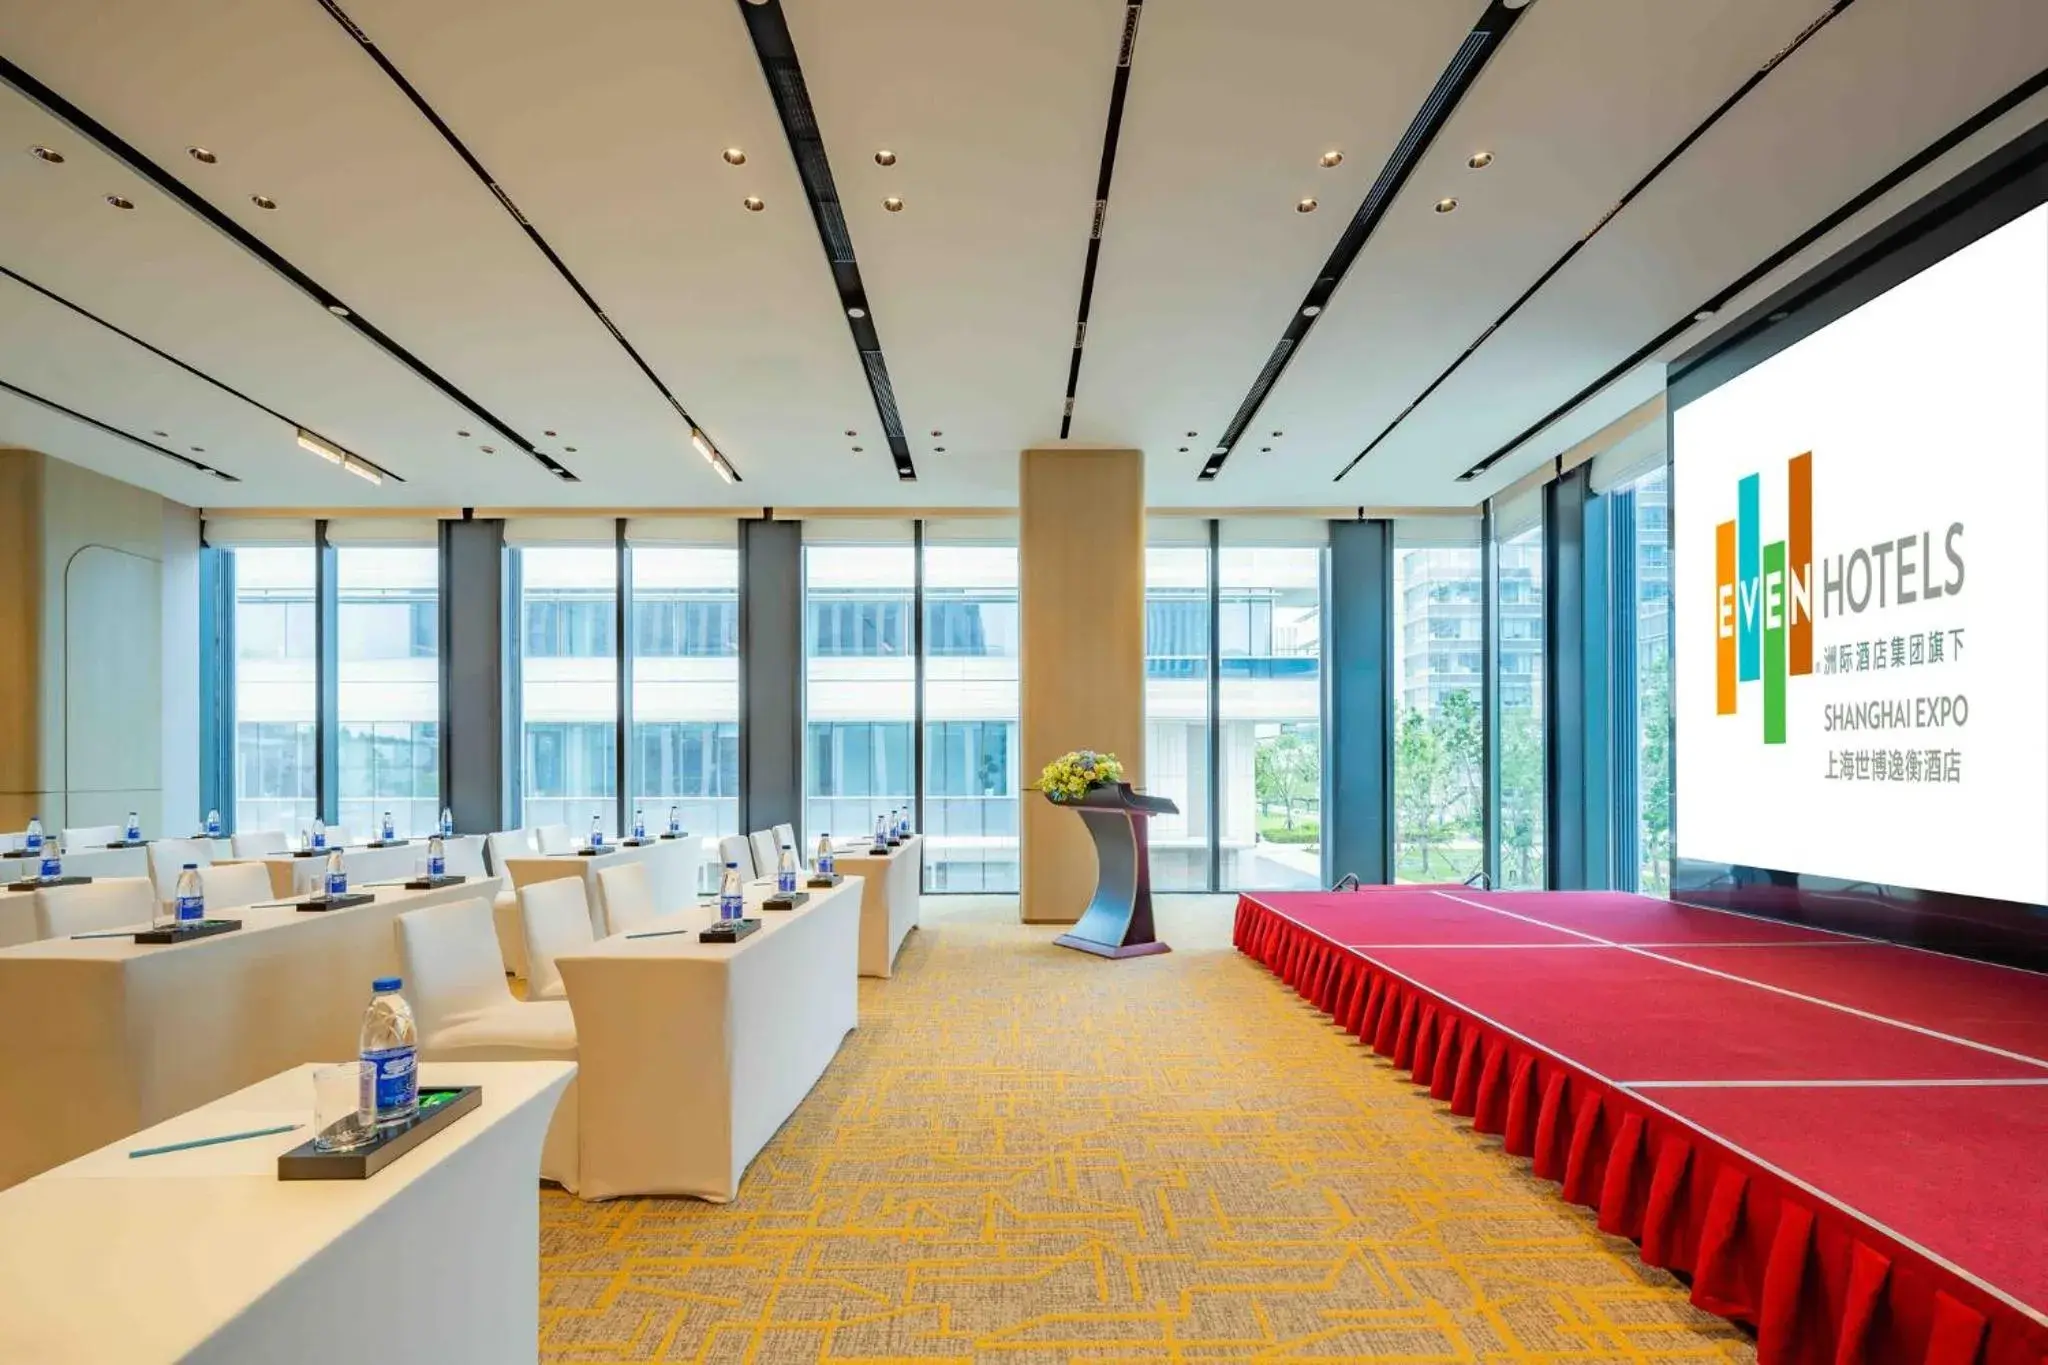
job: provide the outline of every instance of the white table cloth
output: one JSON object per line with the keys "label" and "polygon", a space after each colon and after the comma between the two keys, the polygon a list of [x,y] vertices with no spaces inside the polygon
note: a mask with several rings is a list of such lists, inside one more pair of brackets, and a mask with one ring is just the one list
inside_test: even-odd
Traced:
{"label": "white table cloth", "polygon": [[761,918],[764,927],[734,946],[701,944],[695,935],[716,913],[693,908],[671,917],[681,933],[660,937],[614,936],[559,960],[578,1033],[579,1194],[585,1200],[635,1195],[689,1195],[721,1203],[735,1198],[744,1170],[809,1093],[857,1022],[857,961],[862,882],[851,877],[836,889],[816,892],[794,912],[761,911],[762,888],[748,888],[749,915]]}
{"label": "white table cloth", "polygon": [[[68,875],[100,877],[147,876],[149,872],[147,849],[143,847],[118,849],[93,849],[62,855],[63,871]],[[40,874],[40,860],[0,858],[0,885]]]}
{"label": "white table cloth", "polygon": [[[618,846],[600,854],[586,856],[575,854],[506,858],[505,863],[514,889],[547,880],[580,875],[584,879],[586,899],[591,915],[594,935],[601,938],[609,934],[608,919],[597,874],[600,870],[634,861],[645,863],[655,904],[664,912],[698,904],[698,878],[703,842],[693,834],[673,839],[654,839],[635,847]],[[516,905],[500,908],[496,924],[509,969],[513,974],[524,976],[524,944]]]}
{"label": "white table cloth", "polygon": [[[480,1084],[482,1104],[366,1181],[277,1181],[275,1157],[309,1139],[313,1090],[308,1067],[287,1071],[91,1153],[0,1195],[0,1359],[47,1365],[284,1362],[324,1365],[536,1361],[538,1336],[539,1154],[549,1118],[575,1067],[558,1061],[422,1065],[424,1084]],[[128,1159],[129,1149],[292,1122],[308,1124],[297,1132],[146,1158]]]}
{"label": "white table cloth", "polygon": [[870,843],[866,841],[834,851],[835,866],[842,875],[862,877],[865,883],[861,922],[859,970],[861,976],[885,978],[893,975],[893,963],[908,932],[918,924],[924,835],[911,835],[903,844],[883,855],[869,854]]}
{"label": "white table cloth", "polygon": [[55,939],[0,949],[0,1036],[11,1040],[0,1052],[0,1189],[120,1137],[305,1061],[353,1056],[373,979],[402,973],[392,922],[398,914],[432,904],[494,895],[498,879],[484,878],[432,892],[379,891],[373,904],[329,912],[242,908],[231,913],[245,925],[241,930],[175,945],[138,945],[131,938]]}
{"label": "white table cloth", "polygon": [[[367,882],[400,880],[412,877],[427,856],[427,839],[418,837],[404,844],[380,849],[359,845],[343,848],[343,864],[352,888]],[[270,869],[274,894],[281,896],[314,893],[324,886],[325,856],[299,858],[288,855],[267,855],[259,859],[237,860],[231,857],[216,858],[217,862],[260,861]],[[447,840],[444,853],[449,854],[458,846],[471,844],[480,863],[484,836],[474,835]]]}

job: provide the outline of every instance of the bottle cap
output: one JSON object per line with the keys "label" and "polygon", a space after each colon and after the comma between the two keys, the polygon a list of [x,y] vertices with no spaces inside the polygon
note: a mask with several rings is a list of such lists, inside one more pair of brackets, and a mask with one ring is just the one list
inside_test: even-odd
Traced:
{"label": "bottle cap", "polygon": [[182,870],[197,870],[198,865],[195,863],[189,862],[184,864]]}
{"label": "bottle cap", "polygon": [[381,977],[373,981],[373,992],[380,994],[385,993],[394,993],[400,990],[402,986],[402,977]]}
{"label": "bottle cap", "polygon": [[736,869],[737,865],[736,861],[730,861],[724,864],[727,869]]}

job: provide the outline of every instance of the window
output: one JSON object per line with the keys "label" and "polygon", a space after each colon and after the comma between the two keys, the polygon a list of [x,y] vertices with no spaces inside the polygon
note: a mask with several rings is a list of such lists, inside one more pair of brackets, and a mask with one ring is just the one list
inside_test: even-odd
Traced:
{"label": "window", "polygon": [[1498,757],[1499,886],[1518,889],[1541,889],[1545,884],[1545,799],[1546,765],[1544,727],[1544,533],[1540,521],[1517,529],[1497,543],[1499,591]]}
{"label": "window", "polygon": [[632,808],[641,811],[649,827],[664,830],[672,807],[685,830],[703,839],[702,888],[714,887],[718,837],[739,832],[739,749],[738,550],[733,546],[631,546],[631,745],[629,775]]}
{"label": "window", "polygon": [[926,544],[923,551],[925,625],[925,886],[930,891],[1014,893],[1020,888],[1017,741],[1019,710],[1018,548],[1013,544]]}
{"label": "window", "polygon": [[519,556],[521,642],[521,803],[523,825],[567,824],[580,836],[595,815],[608,833],[617,833],[617,668],[616,639],[617,559],[614,545],[592,546],[534,546],[511,551]]}
{"label": "window", "polygon": [[432,547],[344,546],[335,550],[336,568],[340,791],[340,823],[352,833],[375,834],[387,810],[400,837],[424,836],[435,827],[440,809],[438,554]]}
{"label": "window", "polygon": [[902,542],[886,544],[809,544],[804,549],[806,688],[804,839],[826,834],[845,839],[873,832],[877,819],[915,802],[912,732],[915,683],[912,620],[915,560],[907,524]]}
{"label": "window", "polygon": [[[1480,548],[1472,546],[1396,546],[1395,555],[1392,725],[1394,729],[1394,833],[1397,882],[1463,882],[1483,867],[1483,716],[1480,638],[1482,585]],[[1442,640],[1472,640],[1471,649],[1449,650],[1436,646]]]}
{"label": "window", "polygon": [[1644,891],[1664,895],[1670,888],[1672,849],[1670,617],[1670,520],[1668,471],[1661,466],[1629,485],[1635,526],[1634,586],[1636,715],[1640,739],[1631,746],[1637,763],[1638,885]]}
{"label": "window", "polygon": [[1169,798],[1179,807],[1179,815],[1153,817],[1150,830],[1152,885],[1157,891],[1205,891],[1209,889],[1208,716],[1209,626],[1208,598],[1209,552],[1206,546],[1154,545],[1146,549],[1146,632],[1145,655],[1146,778],[1148,793]]}
{"label": "window", "polygon": [[235,577],[235,761],[236,783],[233,827],[240,831],[279,830],[294,832],[310,825],[317,813],[318,781],[315,752],[317,717],[315,598],[316,556],[310,545],[289,547],[246,547],[232,551]]}
{"label": "window", "polygon": [[1314,888],[1324,884],[1320,830],[1322,795],[1321,587],[1323,550],[1312,546],[1223,547],[1219,551],[1219,786],[1222,818],[1219,833],[1219,888]]}

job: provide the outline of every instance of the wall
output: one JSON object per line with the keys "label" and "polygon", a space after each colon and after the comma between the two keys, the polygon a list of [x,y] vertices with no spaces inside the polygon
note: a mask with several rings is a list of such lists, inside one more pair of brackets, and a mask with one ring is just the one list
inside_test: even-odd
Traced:
{"label": "wall", "polygon": [[31,451],[0,450],[0,831],[19,831],[36,808],[39,783],[39,753],[36,741],[39,599],[42,578],[40,520],[43,456]]}

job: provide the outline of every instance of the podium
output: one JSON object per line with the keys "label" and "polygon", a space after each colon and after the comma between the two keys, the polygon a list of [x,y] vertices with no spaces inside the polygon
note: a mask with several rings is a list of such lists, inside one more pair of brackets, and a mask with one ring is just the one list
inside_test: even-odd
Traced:
{"label": "podium", "polygon": [[1055,802],[1080,816],[1094,841],[1099,877],[1094,895],[1073,930],[1053,940],[1059,945],[1111,959],[1165,953],[1171,948],[1156,939],[1151,900],[1148,823],[1151,815],[1179,813],[1171,799],[1140,794],[1123,782],[1095,786],[1079,801]]}

